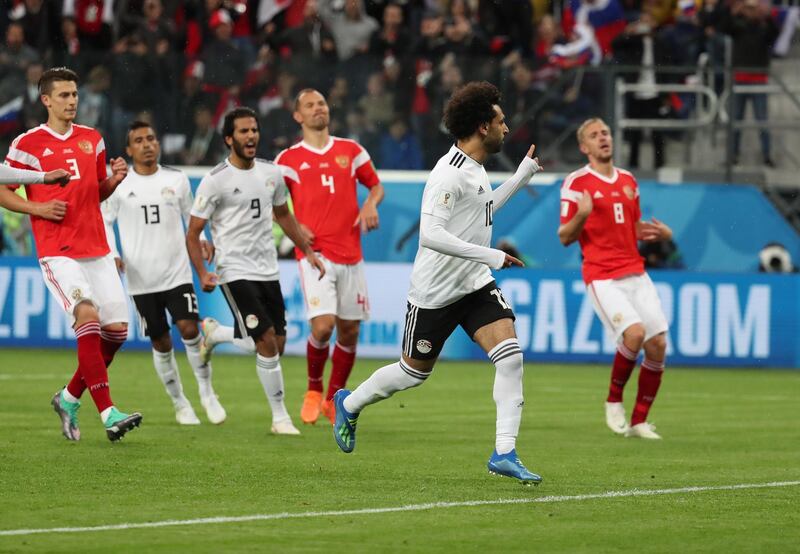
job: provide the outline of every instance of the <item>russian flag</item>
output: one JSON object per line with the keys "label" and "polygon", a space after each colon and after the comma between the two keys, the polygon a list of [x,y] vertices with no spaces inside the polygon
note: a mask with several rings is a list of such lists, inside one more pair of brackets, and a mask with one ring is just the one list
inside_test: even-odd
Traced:
{"label": "russian flag", "polygon": [[18,129],[20,123],[20,119],[23,103],[23,97],[19,96],[2,106],[0,106],[0,134],[10,134]]}
{"label": "russian flag", "polygon": [[573,36],[575,25],[579,23],[587,24],[593,28],[596,41],[604,56],[611,52],[611,41],[623,31],[626,25],[623,10],[619,0],[567,0],[562,16],[562,27],[567,38]]}

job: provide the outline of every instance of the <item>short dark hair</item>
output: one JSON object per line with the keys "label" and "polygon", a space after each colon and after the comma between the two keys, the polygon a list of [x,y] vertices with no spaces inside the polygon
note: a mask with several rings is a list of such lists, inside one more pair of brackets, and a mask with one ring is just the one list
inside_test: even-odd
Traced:
{"label": "short dark hair", "polygon": [[321,92],[314,88],[306,87],[308,88],[304,88],[297,93],[295,97],[294,111],[298,111],[300,103],[300,97],[307,93],[316,92],[320,94],[324,97],[324,96]]}
{"label": "short dark hair", "polygon": [[141,120],[135,120],[130,123],[126,136],[127,144],[130,145],[130,137],[131,133],[139,129],[144,128],[149,128],[153,130],[153,133],[157,135],[155,130],[151,124]]}
{"label": "short dark hair", "polygon": [[475,133],[481,125],[491,122],[496,115],[494,105],[500,104],[501,94],[497,87],[489,82],[483,81],[481,82],[471,82],[460,88],[452,95],[445,108],[444,117],[444,124],[449,131],[457,140],[466,139]]}
{"label": "short dark hair", "polygon": [[79,79],[77,73],[65,67],[57,67],[46,70],[41,77],[38,84],[39,93],[45,95],[51,95],[53,88],[53,84],[57,81],[71,81],[77,84]]}
{"label": "short dark hair", "polygon": [[223,138],[232,137],[235,127],[234,123],[236,119],[247,118],[251,117],[255,119],[260,132],[260,125],[257,114],[253,109],[246,107],[237,107],[227,113],[224,118],[223,127]]}

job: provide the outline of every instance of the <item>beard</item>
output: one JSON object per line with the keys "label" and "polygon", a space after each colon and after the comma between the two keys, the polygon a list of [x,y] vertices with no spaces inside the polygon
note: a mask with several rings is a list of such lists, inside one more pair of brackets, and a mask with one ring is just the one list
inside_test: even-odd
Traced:
{"label": "beard", "polygon": [[488,153],[495,154],[501,151],[503,146],[504,138],[500,137],[499,139],[495,140],[488,140],[483,143]]}
{"label": "beard", "polygon": [[[253,155],[249,155],[245,154],[245,145],[238,142],[234,140],[232,143],[232,147],[236,155],[241,158],[245,160],[250,161],[255,158],[255,151]],[[257,143],[256,146],[257,149]]]}

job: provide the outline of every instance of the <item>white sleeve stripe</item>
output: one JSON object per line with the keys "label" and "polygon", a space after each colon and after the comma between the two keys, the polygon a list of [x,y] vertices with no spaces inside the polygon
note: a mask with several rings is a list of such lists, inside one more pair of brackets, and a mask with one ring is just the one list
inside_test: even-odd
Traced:
{"label": "white sleeve stripe", "polygon": [[370,162],[371,158],[366,150],[362,150],[360,154],[354,158],[352,166],[355,170],[359,168],[366,163]]}
{"label": "white sleeve stripe", "polygon": [[28,153],[15,148],[10,148],[7,155],[7,159],[32,167],[42,172],[42,167],[38,158]]}
{"label": "white sleeve stripe", "polygon": [[299,176],[297,172],[293,168],[286,166],[282,165],[278,165],[281,172],[285,179],[287,177],[297,183],[299,183]]}
{"label": "white sleeve stripe", "polygon": [[101,138],[97,145],[96,152],[96,159],[102,153],[106,150],[106,145],[105,147],[104,139]]}
{"label": "white sleeve stripe", "polygon": [[581,198],[582,194],[581,192],[565,188],[561,189],[561,199],[568,201],[577,202]]}

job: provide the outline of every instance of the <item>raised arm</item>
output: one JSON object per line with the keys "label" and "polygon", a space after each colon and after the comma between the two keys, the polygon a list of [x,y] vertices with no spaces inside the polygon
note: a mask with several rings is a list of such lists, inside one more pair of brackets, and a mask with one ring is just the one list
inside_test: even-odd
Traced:
{"label": "raised arm", "polygon": [[538,158],[533,157],[535,150],[535,145],[531,145],[528,152],[516,171],[513,176],[506,181],[493,191],[493,210],[496,212],[521,188],[528,184],[533,175],[542,169],[538,162]]}
{"label": "raised arm", "polygon": [[112,174],[100,183],[100,200],[101,202],[107,199],[115,191],[117,187],[127,175],[128,167],[124,159],[120,157],[111,159],[111,164]]}

